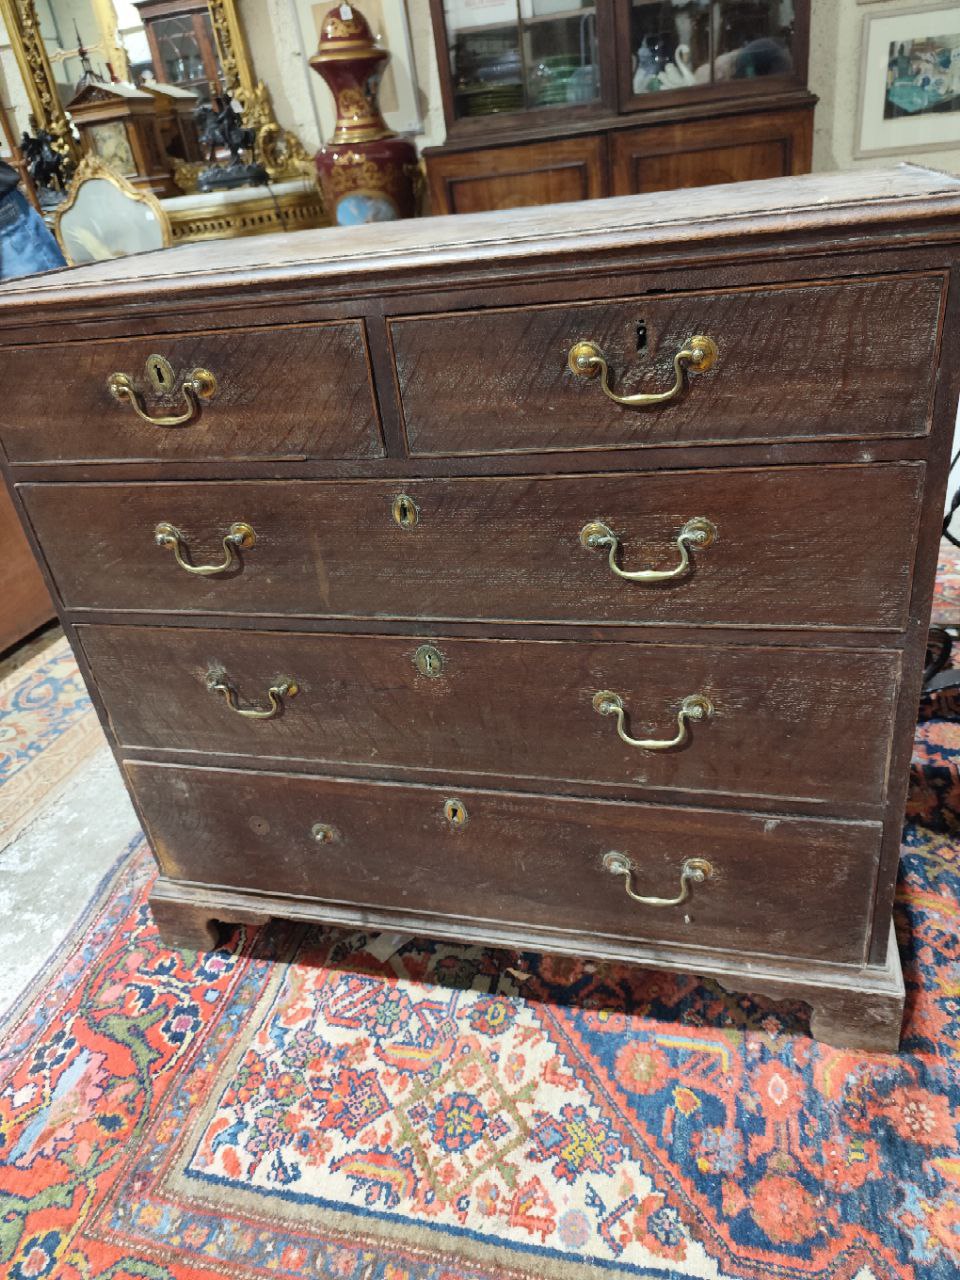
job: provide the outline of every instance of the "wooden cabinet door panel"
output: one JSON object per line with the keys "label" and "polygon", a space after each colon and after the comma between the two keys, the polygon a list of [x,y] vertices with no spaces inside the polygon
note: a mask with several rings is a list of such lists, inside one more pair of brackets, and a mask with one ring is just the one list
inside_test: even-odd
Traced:
{"label": "wooden cabinet door panel", "polygon": [[54,607],[39,567],[24,533],[8,492],[0,479],[0,602],[0,652],[17,643],[50,619],[54,613]]}
{"label": "wooden cabinet door panel", "polygon": [[766,179],[809,172],[812,156],[812,110],[774,112],[647,126],[611,133],[611,194],[620,195]]}
{"label": "wooden cabinet door panel", "polygon": [[449,152],[427,158],[433,213],[466,213],[592,199],[607,194],[604,139],[594,136],[589,136],[463,152]]}

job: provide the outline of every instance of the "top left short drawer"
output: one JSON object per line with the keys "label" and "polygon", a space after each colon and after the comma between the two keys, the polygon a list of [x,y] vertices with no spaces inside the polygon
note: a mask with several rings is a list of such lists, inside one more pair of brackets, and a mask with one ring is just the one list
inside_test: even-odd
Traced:
{"label": "top left short drawer", "polygon": [[384,451],[363,320],[209,331],[98,341],[0,349],[0,439],[10,462],[113,461],[211,461],[257,459],[364,458],[383,456]]}

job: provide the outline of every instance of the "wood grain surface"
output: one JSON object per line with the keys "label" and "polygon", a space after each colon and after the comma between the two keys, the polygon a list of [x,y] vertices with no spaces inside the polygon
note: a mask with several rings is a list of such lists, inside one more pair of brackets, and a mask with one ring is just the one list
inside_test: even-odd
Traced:
{"label": "wood grain surface", "polygon": [[466,153],[439,154],[428,165],[431,205],[435,213],[467,214],[482,211],[598,198],[609,194],[606,172],[606,141],[600,136],[581,136]]}
{"label": "wood grain surface", "polygon": [[813,112],[809,107],[797,110],[770,110],[725,117],[639,124],[636,128],[619,130],[610,135],[610,156],[611,194],[616,195],[672,190],[806,173],[811,163]]}
{"label": "wood grain surface", "polygon": [[54,616],[54,606],[33,552],[25,537],[11,499],[5,487],[0,486],[0,603],[0,652],[16,644]]}
{"label": "wood grain surface", "polygon": [[[960,334],[960,181],[912,166],[761,183],[196,246],[0,286],[0,461],[105,728],[166,873],[153,897],[168,936],[212,942],[211,920],[259,922],[273,914],[352,927],[392,928],[707,972],[735,988],[810,1000],[819,1032],[856,1047],[895,1047],[904,993],[890,931],[909,763],[960,377],[952,352]],[[181,367],[205,363],[227,381],[189,427],[160,433],[105,396],[110,371],[137,372],[154,352]],[[676,349],[698,331],[717,337],[720,361],[653,413],[619,408],[565,370],[568,345],[584,337],[604,344],[618,389],[664,389]],[[682,747],[659,755],[626,746],[591,704],[600,687],[621,694],[634,735],[667,736],[684,695],[705,692],[717,708]],[[682,579],[653,586],[617,578],[603,550],[581,545],[582,526],[600,519],[614,531],[625,571],[676,566],[679,529],[697,515],[718,529]],[[612,848],[631,856],[638,893],[676,894],[683,857],[709,856],[717,872],[681,910],[640,907],[599,861]],[[210,664],[222,667],[249,709],[279,675],[298,678],[302,689],[274,721],[240,719],[203,682]],[[221,576],[190,576],[154,538],[162,520],[179,527],[192,565],[218,561],[229,525],[249,521],[257,541]],[[440,677],[418,675],[413,654],[426,641],[441,650]],[[419,518],[401,529],[391,507],[405,493]],[[443,816],[453,797],[470,815],[457,830]],[[316,822],[336,830],[328,844],[312,838]]]}
{"label": "wood grain surface", "polygon": [[[453,796],[442,789],[288,775],[127,763],[126,772],[164,874],[177,879],[346,903],[401,908],[511,925],[525,923],[635,940],[650,939],[860,963],[879,847],[879,826],[680,808],[595,802],[470,789]],[[716,871],[683,908],[644,907],[627,898],[622,879],[602,868],[602,857],[609,849],[626,853],[636,864],[634,892],[663,898],[679,894],[681,866],[685,858],[708,858]],[[458,799],[467,811],[466,823],[454,828],[443,815],[447,799]],[[311,833],[318,822],[333,828],[332,839],[320,844]]]}
{"label": "wood grain surface", "polygon": [[[333,482],[213,482],[208,484],[26,485],[19,488],[66,607],[239,614],[623,623],[634,626],[671,623],[807,628],[836,627],[901,630],[905,620],[924,469],[915,463],[863,467],[759,468],[550,477]],[[714,546],[692,553],[692,572],[683,580],[651,586],[619,579],[610,571],[605,550],[583,548],[579,531],[590,521],[602,519],[621,537],[623,568],[670,568],[679,562],[676,539],[686,520],[707,516],[719,531]],[[191,578],[154,541],[155,526],[165,520],[181,529],[198,564],[223,560],[221,539],[234,521],[250,522],[258,538],[236,571],[210,578]],[[390,513],[394,499],[404,491],[420,508],[417,526],[401,530]]]}
{"label": "wood grain surface", "polygon": [[294,290],[299,282],[313,290],[315,279],[347,276],[355,293],[357,280],[380,282],[399,271],[410,288],[411,273],[438,266],[448,271],[454,263],[470,263],[481,273],[506,262],[514,272],[525,263],[563,255],[580,261],[613,249],[712,242],[725,252],[746,246],[747,238],[773,234],[798,237],[852,227],[862,236],[868,227],[882,227],[888,242],[891,230],[924,232],[936,218],[953,219],[960,210],[960,178],[910,163],[871,170],[822,173],[700,188],[693,197],[685,190],[504,211],[319,229],[243,240],[206,242],[84,266],[0,285],[0,330],[14,318],[17,305],[47,304],[62,312],[90,302],[110,312],[118,302],[144,300],[149,307],[173,291],[196,299],[199,289],[239,287],[248,295],[252,275],[260,288],[279,280]]}
{"label": "wood grain surface", "polygon": [[[145,338],[10,349],[1,352],[4,392],[0,405],[0,441],[12,461],[70,460],[367,457],[382,455],[383,449],[362,321],[342,323],[152,336]],[[129,403],[116,401],[106,385],[112,372],[124,372],[132,379],[152,417],[183,413],[182,380],[198,367],[210,370],[217,377],[217,390],[188,424],[170,429],[143,423]],[[171,396],[157,396],[144,373],[147,358],[156,353],[167,358],[179,380]]]}
{"label": "wood grain surface", "polygon": [[[556,780],[612,783],[629,792],[684,791],[696,801],[722,792],[756,802],[806,798],[839,815],[853,805],[880,807],[883,796],[900,660],[893,653],[766,648],[434,638],[279,634],[274,632],[84,626],[78,632],[122,747],[271,759],[297,758],[325,764],[361,763],[385,770],[413,768],[539,781],[539,790]],[[601,689],[618,692],[628,710],[631,736],[670,739],[677,733],[677,712],[684,696],[703,692],[715,707],[712,718],[691,725],[687,745],[667,752],[643,751],[620,741],[614,718],[597,714],[592,699]],[[245,706],[268,706],[266,690],[279,675],[294,678],[300,689],[275,720],[253,722],[238,715],[207,687],[208,672],[224,669]],[[417,650],[426,642],[441,655],[439,675],[423,675],[415,664]]]}
{"label": "wood grain surface", "polygon": [[[615,446],[850,436],[919,435],[928,431],[944,282],[942,275],[820,285],[647,297],[591,305],[531,307],[393,320],[389,324],[408,441],[413,455],[585,449]],[[642,408],[618,406],[604,395],[597,379],[578,378],[567,366],[569,350],[580,340],[594,341],[604,351],[617,393],[663,392],[674,384],[673,358],[699,333],[713,338],[720,352],[711,370],[688,377],[685,391],[671,403]]]}

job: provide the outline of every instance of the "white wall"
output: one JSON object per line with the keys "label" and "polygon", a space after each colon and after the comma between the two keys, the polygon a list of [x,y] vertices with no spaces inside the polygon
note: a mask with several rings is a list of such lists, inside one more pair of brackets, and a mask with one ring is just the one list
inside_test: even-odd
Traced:
{"label": "white wall", "polygon": [[[856,0],[812,0],[809,87],[821,98],[815,113],[814,170],[839,170],[892,165],[899,159],[895,154],[859,160],[855,159],[861,52],[861,31],[865,15],[875,15],[908,7],[905,0],[880,0],[867,4],[857,4]],[[960,173],[960,145],[946,150],[916,153],[904,152],[902,158]],[[918,7],[923,0],[913,0]]]}

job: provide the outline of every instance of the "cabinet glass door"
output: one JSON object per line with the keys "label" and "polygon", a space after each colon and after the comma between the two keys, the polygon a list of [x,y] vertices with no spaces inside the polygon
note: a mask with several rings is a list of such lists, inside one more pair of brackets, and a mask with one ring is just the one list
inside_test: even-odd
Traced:
{"label": "cabinet glass door", "polygon": [[456,118],[461,118],[587,104],[598,100],[600,91],[594,5],[585,0],[467,0],[443,0]]}
{"label": "cabinet glass door", "polygon": [[631,86],[634,100],[664,90],[690,90],[727,81],[747,81],[766,76],[790,74],[793,69],[792,49],[795,29],[795,8],[793,0],[632,0],[630,15]]}
{"label": "cabinet glass door", "polygon": [[198,13],[172,16],[164,16],[151,20],[149,26],[153,45],[161,65],[155,68],[158,80],[195,91],[201,101],[209,101],[209,81],[219,78],[219,68],[212,53],[215,47],[211,21],[208,11]]}

